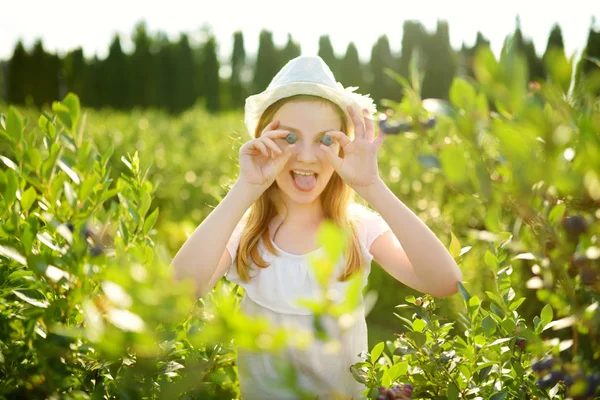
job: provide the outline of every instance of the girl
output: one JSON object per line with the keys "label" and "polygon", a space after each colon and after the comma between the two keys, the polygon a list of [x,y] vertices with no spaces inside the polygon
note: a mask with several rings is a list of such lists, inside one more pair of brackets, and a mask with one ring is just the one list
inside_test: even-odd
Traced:
{"label": "girl", "polygon": [[[199,297],[210,291],[223,276],[245,288],[241,306],[248,315],[266,317],[275,325],[308,330],[313,330],[313,319],[309,310],[298,305],[295,299],[318,296],[319,286],[312,272],[308,257],[323,250],[316,247],[315,234],[321,222],[328,219],[351,234],[347,249],[334,271],[334,297],[343,295],[350,278],[360,273],[364,288],[373,259],[397,280],[419,291],[439,297],[455,294],[462,274],[449,252],[427,226],[391,192],[378,174],[377,153],[385,138],[381,132],[376,137],[371,116],[375,111],[370,97],[353,93],[356,88],[343,88],[320,57],[300,56],[288,62],[278,73],[265,91],[246,99],[245,122],[252,137],[239,150],[240,175],[228,194],[186,241],[173,260],[176,278],[193,278]],[[330,355],[318,340],[307,350],[299,351],[291,348],[281,356],[238,351],[238,369],[242,399],[293,399],[298,397],[284,388],[276,366],[278,361],[286,360],[296,367],[300,385],[307,391],[326,399],[334,393],[358,399],[365,388],[351,376],[349,367],[360,360],[359,353],[367,350],[367,330],[362,299],[355,322],[350,329],[340,330],[332,320],[325,320],[325,329],[342,344],[340,354]],[[375,212],[353,201],[355,192],[372,205]]]}

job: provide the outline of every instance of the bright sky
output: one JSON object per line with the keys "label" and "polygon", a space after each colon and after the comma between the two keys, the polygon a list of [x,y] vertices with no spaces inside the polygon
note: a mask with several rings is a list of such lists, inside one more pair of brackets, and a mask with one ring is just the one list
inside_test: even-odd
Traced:
{"label": "bright sky", "polygon": [[194,1],[172,0],[165,2],[133,0],[105,0],[101,2],[78,0],[56,0],[49,2],[30,0],[6,2],[0,15],[0,59],[10,59],[17,39],[22,39],[29,50],[37,37],[42,37],[46,50],[64,53],[79,46],[83,46],[86,57],[106,55],[113,33],[120,33],[126,50],[131,49],[129,39],[136,23],[143,19],[151,33],[162,30],[175,40],[181,31],[198,37],[202,24],[209,23],[217,39],[221,61],[226,62],[230,59],[234,30],[243,30],[246,54],[255,54],[261,28],[272,30],[276,45],[282,46],[286,43],[288,31],[301,46],[303,55],[317,54],[319,35],[329,34],[337,55],[342,57],[349,42],[354,42],[363,61],[368,61],[372,46],[380,35],[387,34],[393,52],[400,52],[403,20],[418,19],[430,30],[434,29],[438,18],[449,22],[451,44],[459,49],[463,42],[473,45],[478,29],[491,41],[494,53],[499,54],[504,38],[515,28],[515,15],[519,14],[524,35],[533,39],[538,55],[544,52],[550,30],[556,21],[562,29],[567,55],[581,51],[585,44],[592,17],[596,16],[596,30],[600,25],[600,0],[571,0],[567,2],[555,0],[505,0],[492,2],[479,0],[389,0],[372,0],[361,3],[357,0],[296,0],[292,1],[272,0],[198,0]]}

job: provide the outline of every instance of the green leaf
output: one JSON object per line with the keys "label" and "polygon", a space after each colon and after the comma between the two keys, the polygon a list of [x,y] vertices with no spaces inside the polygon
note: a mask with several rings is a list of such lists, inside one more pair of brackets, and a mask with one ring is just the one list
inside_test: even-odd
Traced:
{"label": "green leaf", "polygon": [[56,128],[53,122],[46,116],[48,115],[41,115],[39,119],[38,120],[38,127],[51,138],[54,138],[56,134]]}
{"label": "green leaf", "polygon": [[149,216],[144,222],[143,231],[144,235],[148,235],[148,234],[154,225],[158,217],[159,212],[159,208],[157,207]]}
{"label": "green leaf", "polygon": [[58,115],[59,119],[67,130],[72,133],[73,131],[73,120],[72,120],[69,108],[65,105],[59,102],[55,101],[52,104],[52,111]]}
{"label": "green leaf", "polygon": [[486,335],[489,336],[495,332],[496,328],[496,324],[493,318],[488,315],[482,321],[482,327]]}
{"label": "green leaf", "polygon": [[502,400],[506,398],[508,393],[503,391],[501,392],[496,393],[489,398],[489,400]]}
{"label": "green leaf", "polygon": [[10,105],[6,124],[7,132],[16,142],[20,142],[22,132],[24,127],[23,119],[16,108]]}
{"label": "green leaf", "polygon": [[23,211],[28,211],[34,202],[36,198],[37,194],[36,190],[33,187],[29,187],[27,190],[22,193],[21,198],[21,206]]}
{"label": "green leaf", "polygon": [[487,250],[484,256],[484,260],[487,266],[494,270],[495,271],[497,270],[498,266],[497,260],[494,254],[493,254],[488,250]]}
{"label": "green leaf", "polygon": [[423,319],[414,319],[412,323],[412,327],[415,332],[423,332],[427,324],[426,323]]}
{"label": "green leaf", "polygon": [[451,242],[449,247],[449,251],[453,258],[456,258],[460,256],[461,250],[460,242],[459,241],[456,237],[452,231],[451,232]]}
{"label": "green leaf", "polygon": [[76,127],[79,118],[80,112],[80,102],[78,96],[73,93],[68,93],[66,97],[63,99],[62,103],[68,108],[70,117],[72,124],[70,128],[73,133]]}
{"label": "green leaf", "polygon": [[5,246],[0,245],[0,255],[1,255],[7,258],[15,261],[22,265],[27,265],[26,259],[15,249],[11,247]]}
{"label": "green leaf", "polygon": [[553,318],[553,310],[550,304],[546,304],[543,308],[540,316],[541,318],[542,323],[545,325],[551,322]]}
{"label": "green leaf", "polygon": [[510,311],[514,311],[527,299],[524,297],[515,301],[510,304],[509,309]]}
{"label": "green leaf", "polygon": [[330,262],[336,263],[341,255],[344,253],[346,245],[346,236],[344,232],[330,221],[326,220],[319,227],[317,234],[317,240],[319,244],[323,246]]}
{"label": "green leaf", "polygon": [[455,78],[452,83],[450,89],[449,95],[451,103],[460,109],[465,109],[463,110],[470,111],[474,107],[476,95],[476,92],[474,88],[470,83],[465,80],[461,78]]}
{"label": "green leaf", "polygon": [[549,214],[548,219],[551,225],[555,225],[559,223],[562,219],[565,213],[566,207],[567,206],[563,203],[557,205],[553,208]]}
{"label": "green leaf", "polygon": [[12,294],[13,293],[22,300],[34,306],[42,308],[47,308],[49,304],[45,297],[39,292],[33,292],[38,295],[38,299],[16,290],[12,290]]}
{"label": "green leaf", "polygon": [[374,363],[378,360],[382,353],[384,349],[384,344],[382,341],[374,346],[371,352],[371,356],[370,358],[372,363]]}
{"label": "green leaf", "polygon": [[471,297],[471,296],[461,282],[458,282],[458,290],[461,295],[465,300],[467,303],[467,305],[469,301]]}
{"label": "green leaf", "polygon": [[459,390],[456,386],[453,381],[450,381],[448,385],[447,394],[447,399],[450,400],[458,400],[459,398]]}

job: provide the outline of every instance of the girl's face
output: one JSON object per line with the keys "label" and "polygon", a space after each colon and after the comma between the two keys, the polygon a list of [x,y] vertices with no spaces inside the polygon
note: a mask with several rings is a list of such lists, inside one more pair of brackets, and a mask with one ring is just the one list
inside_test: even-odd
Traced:
{"label": "girl's face", "polygon": [[[322,139],[326,132],[334,130],[341,130],[341,120],[339,116],[331,105],[307,101],[286,103],[277,112],[272,119],[281,121],[276,129],[287,130],[296,134],[295,149],[288,162],[275,180],[284,198],[299,203],[313,203],[324,190],[334,171],[332,165],[328,162],[319,146],[322,144]],[[282,148],[289,145],[285,138],[279,138],[274,141]],[[340,145],[334,140],[330,146],[339,156]],[[299,174],[295,172],[303,172],[306,174]]]}

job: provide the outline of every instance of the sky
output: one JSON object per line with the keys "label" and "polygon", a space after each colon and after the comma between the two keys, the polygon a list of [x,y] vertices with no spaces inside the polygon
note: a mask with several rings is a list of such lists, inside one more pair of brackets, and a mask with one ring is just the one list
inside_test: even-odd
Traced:
{"label": "sky", "polygon": [[151,34],[161,30],[175,41],[181,32],[186,32],[195,40],[202,41],[202,25],[208,26],[217,39],[220,61],[227,63],[231,56],[234,31],[241,30],[244,34],[246,55],[256,54],[260,29],[271,30],[276,46],[284,46],[289,32],[295,41],[300,44],[303,55],[317,55],[319,35],[329,34],[337,56],[343,56],[350,41],[356,44],[361,60],[368,61],[373,45],[381,35],[387,34],[393,54],[399,54],[402,37],[402,25],[405,20],[418,20],[430,31],[434,30],[438,19],[449,21],[451,45],[457,50],[462,44],[473,45],[478,29],[492,44],[492,51],[498,56],[506,35],[514,31],[516,14],[520,16],[523,35],[533,40],[539,56],[545,51],[549,33],[554,23],[561,25],[567,56],[581,51],[586,42],[593,15],[596,19],[595,30],[600,29],[600,0],[571,0],[567,2],[555,0],[503,0],[499,1],[447,0],[380,1],[338,0],[237,0],[156,1],[148,0],[107,0],[94,2],[82,0],[54,0],[50,2],[38,0],[6,1],[0,14],[0,60],[10,59],[17,40],[21,39],[28,50],[38,38],[42,38],[46,50],[62,54],[81,46],[86,57],[105,57],[114,33],[120,34],[125,51],[131,51],[130,37],[136,23],[144,19]]}

